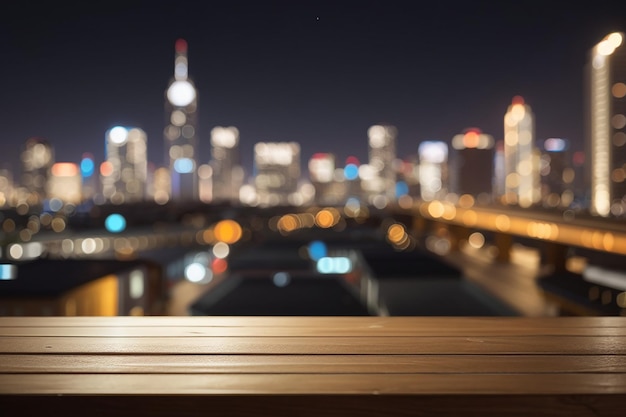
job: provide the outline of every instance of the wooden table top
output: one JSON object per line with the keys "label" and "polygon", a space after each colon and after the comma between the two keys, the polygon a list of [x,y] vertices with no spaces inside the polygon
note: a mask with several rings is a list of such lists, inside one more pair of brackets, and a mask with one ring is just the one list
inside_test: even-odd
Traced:
{"label": "wooden table top", "polygon": [[[272,415],[280,415],[285,403],[298,404],[300,415],[327,400],[325,414],[347,415],[340,411],[360,405],[373,414],[380,403],[387,416],[419,405],[441,414],[436,407],[457,405],[450,412],[478,410],[476,415],[489,415],[489,409],[506,414],[521,407],[540,416],[540,409],[562,410],[563,415],[622,415],[626,406],[626,318],[612,317],[535,318],[387,317],[88,317],[0,318],[0,405],[28,410],[34,405],[25,399],[36,396],[42,404],[59,405],[59,397],[74,398],[77,405],[87,397],[126,399],[127,406],[151,396],[151,416],[168,408],[164,398],[182,397],[193,398],[198,404],[213,400],[208,406],[225,403],[232,415],[249,415],[251,410],[237,414],[232,397],[245,397],[250,401],[274,406]],[[65,410],[71,414],[72,406],[65,403]]]}

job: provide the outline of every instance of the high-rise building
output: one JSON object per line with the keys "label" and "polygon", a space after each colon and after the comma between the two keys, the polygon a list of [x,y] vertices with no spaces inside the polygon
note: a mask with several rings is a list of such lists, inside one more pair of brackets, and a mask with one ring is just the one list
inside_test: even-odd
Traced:
{"label": "high-rise building", "polygon": [[294,142],[260,142],[254,145],[254,160],[256,173],[255,180],[256,190],[260,204],[264,206],[268,206],[291,204],[291,198],[298,190],[298,182],[300,178],[300,147],[298,143]]}
{"label": "high-rise building", "polygon": [[623,44],[625,34],[616,32],[608,35],[591,50],[588,68],[588,114],[589,118],[587,148],[590,158],[590,175],[591,197],[590,210],[593,215],[608,216],[612,213],[623,214],[626,203],[626,56],[626,48]]}
{"label": "high-rise building", "polygon": [[54,152],[50,143],[46,139],[34,137],[27,140],[21,157],[23,168],[21,179],[21,183],[26,190],[28,196],[29,204],[42,204],[46,197],[46,190],[51,168],[54,162]]}
{"label": "high-rise building", "polygon": [[215,201],[227,201],[232,203],[239,201],[239,190],[243,184],[244,174],[243,169],[240,163],[239,146],[239,130],[235,127],[225,127],[217,126],[211,130],[211,148],[212,188],[213,186],[212,199]]}
{"label": "high-rise building", "polygon": [[437,199],[443,199],[447,193],[448,171],[448,145],[442,141],[424,141],[418,146],[419,162],[419,178],[421,198],[426,201],[431,201]]}
{"label": "high-rise building", "polygon": [[65,204],[79,205],[82,201],[82,180],[79,168],[77,164],[69,162],[56,162],[51,168],[51,175],[47,185],[47,194],[49,199],[55,199]]}
{"label": "high-rise building", "polygon": [[504,117],[504,144],[505,188],[504,203],[509,204],[517,204],[523,207],[528,207],[539,202],[540,196],[539,163],[539,154],[534,145],[534,117],[530,107],[521,96],[515,96]]}
{"label": "high-rise building", "polygon": [[120,204],[145,200],[147,188],[147,140],[145,132],[138,128],[129,128],[116,126],[106,132],[106,167],[102,177],[102,189],[104,198],[115,204]]}
{"label": "high-rise building", "polygon": [[544,141],[540,164],[541,184],[541,199],[543,207],[554,208],[566,208],[570,206],[574,199],[574,186],[575,172],[572,166],[572,158],[570,152],[568,140],[560,138],[549,138]]}
{"label": "high-rise building", "polygon": [[12,172],[8,169],[0,169],[0,208],[10,206],[14,204],[14,188]]}
{"label": "high-rise building", "polygon": [[169,167],[171,178],[171,199],[175,201],[188,200],[195,200],[198,196],[197,159],[197,105],[198,95],[195,87],[188,75],[187,42],[182,39],[177,39],[175,46],[175,57],[174,76],[171,80],[165,94],[166,100],[166,126],[164,131],[166,155],[165,160]]}
{"label": "high-rise building", "polygon": [[89,153],[85,153],[82,157],[80,164],[80,172],[82,179],[82,198],[85,200],[89,200],[93,199],[96,195],[98,191],[98,184],[96,172],[96,167],[93,155]]}
{"label": "high-rise building", "polygon": [[329,205],[333,204],[337,204],[342,196],[337,194],[336,190],[335,171],[335,155],[331,153],[314,153],[308,163],[309,178],[315,190],[315,199],[316,203]]}
{"label": "high-rise building", "polygon": [[492,136],[484,133],[479,128],[467,128],[463,134],[455,135],[452,141],[452,151],[450,157],[450,177],[449,181],[450,187],[449,191],[459,196],[467,194],[482,203],[486,204],[492,201],[493,193],[494,161],[494,140]]}
{"label": "high-rise building", "polygon": [[371,201],[378,196],[383,197],[389,201],[395,200],[396,171],[394,168],[394,162],[396,158],[396,141],[397,131],[396,127],[389,125],[373,125],[368,129],[369,145],[369,165],[375,169],[376,173],[375,177],[366,183],[363,183],[364,188],[369,194]]}

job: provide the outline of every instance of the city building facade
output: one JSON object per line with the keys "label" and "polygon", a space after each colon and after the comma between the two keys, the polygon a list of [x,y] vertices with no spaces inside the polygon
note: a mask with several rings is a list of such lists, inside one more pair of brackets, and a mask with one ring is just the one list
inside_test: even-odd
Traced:
{"label": "city building facade", "polygon": [[592,214],[602,216],[619,215],[624,214],[626,206],[626,49],[624,45],[624,33],[615,32],[608,35],[591,50],[588,68],[588,130],[587,149],[590,156],[590,172],[589,177],[591,192],[590,210]]}
{"label": "city building facade", "polygon": [[484,133],[479,128],[467,128],[465,132],[454,136],[452,140],[452,151],[450,157],[450,192],[454,193],[459,196],[467,194],[484,204],[492,202],[493,194],[494,162],[495,155],[494,150],[494,140],[492,136]]}
{"label": "city building facade", "polygon": [[175,46],[175,59],[174,76],[171,80],[165,94],[166,120],[166,126],[164,131],[165,149],[166,153],[165,160],[168,165],[170,172],[171,199],[175,201],[194,200],[198,198],[197,157],[197,112],[198,94],[193,82],[188,75],[187,43],[184,39],[177,39]]}
{"label": "city building facade", "polygon": [[106,161],[101,169],[102,179],[102,190],[104,199],[115,204],[121,204],[141,201],[145,199],[147,190],[147,140],[146,133],[141,129],[116,126],[106,132]]}
{"label": "city building facade", "polygon": [[515,204],[526,208],[538,203],[540,199],[539,154],[534,144],[535,127],[534,122],[534,116],[530,107],[521,96],[515,96],[504,117],[504,155],[505,185],[504,204]]}

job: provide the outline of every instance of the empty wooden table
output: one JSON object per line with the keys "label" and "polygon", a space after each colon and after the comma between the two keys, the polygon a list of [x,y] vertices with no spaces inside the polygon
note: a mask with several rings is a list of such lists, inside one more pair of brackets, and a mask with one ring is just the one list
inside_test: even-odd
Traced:
{"label": "empty wooden table", "polygon": [[131,415],[192,415],[196,414],[297,416],[396,415],[457,415],[498,416],[507,415],[620,416],[626,414],[626,318],[612,317],[535,318],[357,317],[88,317],[10,318],[0,318],[0,410],[10,410],[21,415],[109,415],[114,412]]}

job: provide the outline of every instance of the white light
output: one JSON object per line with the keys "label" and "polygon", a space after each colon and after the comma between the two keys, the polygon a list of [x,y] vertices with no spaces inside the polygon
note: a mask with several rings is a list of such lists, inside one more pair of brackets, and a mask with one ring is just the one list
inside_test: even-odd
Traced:
{"label": "white light", "polygon": [[420,144],[418,148],[418,152],[420,157],[420,161],[424,161],[434,163],[442,163],[447,160],[448,149],[446,143],[439,141],[425,141]]}
{"label": "white light", "polygon": [[324,274],[344,274],[350,272],[352,269],[352,263],[350,259],[346,257],[321,257],[317,262],[316,266],[319,273]]}
{"label": "white light", "polygon": [[134,299],[138,299],[142,297],[144,293],[144,273],[140,270],[133,270],[129,275],[129,293],[130,297]]}
{"label": "white light", "polygon": [[383,147],[386,143],[386,130],[383,126],[379,125],[375,125],[368,128],[369,144],[372,148],[379,148]]}
{"label": "white light", "polygon": [[82,251],[86,254],[92,254],[96,249],[96,241],[92,238],[86,238],[86,239],[82,241],[81,246]]}
{"label": "white light", "polygon": [[114,143],[114,144],[121,145],[125,143],[128,137],[128,131],[125,127],[117,126],[110,129],[109,133],[109,137],[110,141]]}
{"label": "white light", "polygon": [[544,144],[544,148],[546,151],[553,152],[559,152],[564,151],[566,147],[566,143],[563,139],[557,138],[550,138],[545,140]]}
{"label": "white light", "polygon": [[8,251],[11,258],[18,260],[22,258],[24,251],[22,245],[18,244],[14,244],[10,246]]}
{"label": "white light", "polygon": [[237,144],[239,135],[238,129],[234,127],[226,127],[226,128],[217,126],[211,130],[211,144],[215,146],[227,148],[233,148]]}
{"label": "white light", "polygon": [[207,277],[207,268],[203,264],[196,262],[187,265],[184,272],[185,278],[189,281],[195,283],[201,282],[203,280]]}
{"label": "white light", "polygon": [[219,242],[214,245],[214,246],[212,250],[214,256],[221,259],[226,258],[229,254],[230,250],[229,245],[223,242]]}
{"label": "white light", "polygon": [[179,107],[183,107],[187,106],[192,103],[196,96],[195,88],[187,81],[174,81],[167,91],[167,97],[171,104]]}
{"label": "white light", "polygon": [[617,48],[618,47],[622,44],[623,38],[621,34],[617,32],[611,34],[607,37],[607,41],[613,48]]}

